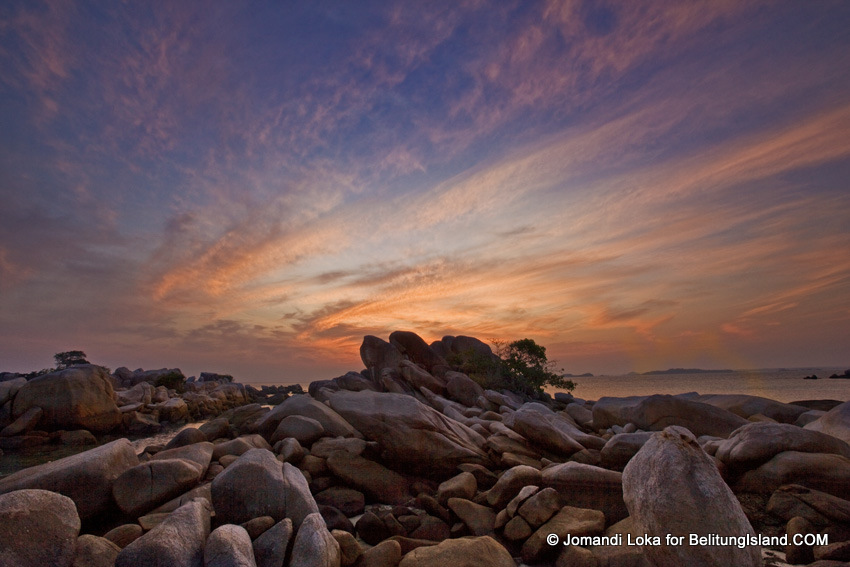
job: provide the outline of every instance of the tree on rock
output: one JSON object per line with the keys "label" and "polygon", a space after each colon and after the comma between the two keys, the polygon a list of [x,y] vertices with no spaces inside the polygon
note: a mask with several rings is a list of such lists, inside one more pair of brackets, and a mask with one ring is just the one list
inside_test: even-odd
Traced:
{"label": "tree on rock", "polygon": [[67,368],[74,365],[85,364],[91,364],[86,358],[86,354],[80,350],[74,350],[72,351],[67,351],[58,353],[54,355],[55,362],[59,370]]}
{"label": "tree on rock", "polygon": [[546,355],[546,347],[537,344],[533,339],[526,338],[509,343],[495,341],[496,351],[501,360],[501,377],[505,382],[507,388],[513,391],[530,395],[541,393],[544,387],[548,385],[571,391],[575,388],[575,383],[554,372],[555,361],[549,361]]}

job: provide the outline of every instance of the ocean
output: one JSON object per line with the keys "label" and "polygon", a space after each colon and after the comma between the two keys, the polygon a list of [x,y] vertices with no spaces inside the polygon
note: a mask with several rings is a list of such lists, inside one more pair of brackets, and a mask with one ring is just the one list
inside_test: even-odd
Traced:
{"label": "ocean", "polygon": [[[846,368],[795,368],[791,369],[766,369],[697,373],[577,377],[572,379],[577,385],[572,393],[575,397],[587,400],[596,400],[604,396],[622,397],[626,396],[696,392],[700,394],[746,394],[764,397],[783,402],[817,399],[850,400],[850,379],[827,379],[833,373],[841,375]],[[818,380],[803,380],[803,376],[818,375]],[[558,390],[546,390],[552,393]]]}

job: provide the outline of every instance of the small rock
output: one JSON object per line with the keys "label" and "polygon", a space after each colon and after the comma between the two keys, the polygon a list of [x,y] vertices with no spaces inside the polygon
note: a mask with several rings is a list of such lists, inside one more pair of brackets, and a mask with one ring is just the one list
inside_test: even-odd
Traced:
{"label": "small rock", "polygon": [[340,546],[340,559],[342,567],[349,567],[355,564],[362,554],[362,549],[353,535],[347,531],[332,529],[331,534]]}
{"label": "small rock", "polygon": [[121,548],[111,541],[105,538],[96,536],[89,534],[83,534],[77,540],[76,552],[72,567],[113,567]]}
{"label": "small rock", "polygon": [[386,540],[363,552],[359,562],[357,563],[357,567],[396,567],[400,562],[402,555],[401,545],[398,541],[390,540]]}
{"label": "small rock", "polygon": [[143,528],[138,524],[123,524],[107,532],[103,537],[113,542],[120,548],[124,548],[125,547],[140,537],[144,532]]}
{"label": "small rock", "polygon": [[365,505],[365,498],[362,492],[348,488],[340,487],[332,487],[315,494],[315,500],[317,504],[331,506],[338,509],[348,518],[359,515],[363,513]]}
{"label": "small rock", "polygon": [[557,549],[547,542],[547,537],[551,534],[556,534],[562,539],[569,534],[577,537],[600,535],[605,527],[605,516],[601,511],[565,506],[552,518],[533,533],[522,546],[522,556],[524,561],[530,563],[536,563],[551,557],[556,553]]}
{"label": "small rock", "polygon": [[285,518],[267,530],[257,538],[253,543],[253,548],[255,560],[258,567],[282,567],[293,535],[293,526],[292,522],[289,518]]}
{"label": "small rock", "polygon": [[247,531],[239,525],[225,524],[215,529],[207,539],[204,551],[204,567],[256,567],[251,540]]}
{"label": "small rock", "polygon": [[445,505],[449,498],[455,497],[470,500],[475,496],[477,489],[477,482],[475,476],[468,472],[463,472],[447,480],[440,484],[437,491],[437,499],[441,505]]}
{"label": "small rock", "polygon": [[481,536],[492,534],[494,530],[496,513],[489,507],[477,504],[468,500],[460,498],[450,498],[447,505],[469,529],[474,536]]}
{"label": "small rock", "polygon": [[253,541],[261,535],[267,530],[274,526],[276,522],[271,516],[261,516],[252,519],[240,525],[245,529],[248,534],[249,538]]}
{"label": "small rock", "polygon": [[290,565],[301,567],[340,567],[341,562],[340,547],[336,540],[329,532],[321,515],[317,512],[309,515],[303,520],[294,540]]}
{"label": "small rock", "polygon": [[404,555],[398,567],[446,567],[450,566],[465,567],[515,567],[516,565],[506,549],[489,536],[446,540],[434,546],[416,548]]}

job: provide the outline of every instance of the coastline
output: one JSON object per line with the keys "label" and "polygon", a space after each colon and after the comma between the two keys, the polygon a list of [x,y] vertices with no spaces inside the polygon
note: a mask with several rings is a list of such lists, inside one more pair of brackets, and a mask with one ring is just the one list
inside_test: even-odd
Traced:
{"label": "coastline", "polygon": [[[122,423],[157,425],[131,442],[119,434],[100,436],[93,448],[0,477],[0,521],[5,510],[28,509],[28,522],[45,530],[40,505],[66,509],[73,532],[66,535],[71,551],[43,543],[45,552],[79,555],[87,544],[107,549],[115,567],[144,564],[146,557],[205,554],[212,545],[234,554],[234,537],[255,554],[278,553],[281,565],[298,566],[309,557],[339,567],[367,564],[366,556],[389,553],[389,567],[430,567],[443,564],[488,565],[559,565],[579,557],[584,561],[647,564],[662,547],[684,565],[700,554],[721,557],[725,564],[757,567],[765,554],[781,559],[801,554],[840,555],[847,522],[830,510],[850,509],[850,402],[823,399],[795,404],[730,391],[723,378],[751,388],[737,373],[692,373],[703,392],[584,399],[564,392],[531,397],[484,388],[465,374],[450,369],[438,352],[410,333],[406,345],[367,338],[374,350],[361,350],[367,371],[310,383],[305,394],[235,383],[221,377],[186,387],[185,394],[153,388],[144,370],[129,374],[110,400],[122,400]],[[660,374],[634,377],[581,377],[582,382],[611,380],[634,395],[632,379],[647,387],[663,380],[683,386],[680,375]],[[91,366],[64,373],[103,381],[103,371]],[[776,547],[796,533],[810,535],[814,543]],[[27,435],[58,440],[61,432],[39,432],[30,428]],[[558,546],[574,536],[586,536],[585,545]],[[792,502],[821,502],[808,513]],[[174,531],[197,535],[175,544]],[[689,537],[696,534],[697,544],[671,544]],[[725,393],[711,393],[709,376]],[[9,540],[16,554],[27,544]],[[717,541],[743,542],[747,545],[716,545]],[[189,421],[200,411],[206,416],[202,421]],[[799,528],[800,514],[810,522]],[[39,379],[58,381],[64,374]]]}

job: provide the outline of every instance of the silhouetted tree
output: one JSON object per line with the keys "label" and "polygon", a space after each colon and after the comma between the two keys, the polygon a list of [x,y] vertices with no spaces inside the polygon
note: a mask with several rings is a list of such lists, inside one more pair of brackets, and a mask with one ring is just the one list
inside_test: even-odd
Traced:
{"label": "silhouetted tree", "polygon": [[530,395],[542,393],[544,386],[548,385],[571,391],[575,388],[575,383],[554,372],[555,361],[548,361],[546,354],[546,348],[531,339],[526,338],[509,343],[494,341],[497,355],[501,358],[501,377],[507,388],[513,391]]}
{"label": "silhouetted tree", "polygon": [[90,364],[86,357],[86,355],[83,351],[77,350],[62,352],[53,355],[58,369],[64,369],[74,365],[83,364]]}

